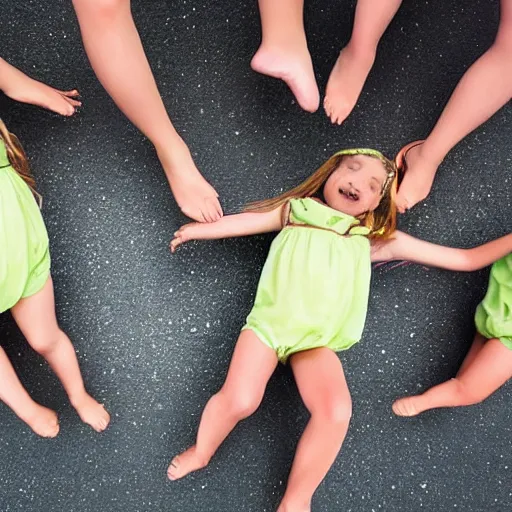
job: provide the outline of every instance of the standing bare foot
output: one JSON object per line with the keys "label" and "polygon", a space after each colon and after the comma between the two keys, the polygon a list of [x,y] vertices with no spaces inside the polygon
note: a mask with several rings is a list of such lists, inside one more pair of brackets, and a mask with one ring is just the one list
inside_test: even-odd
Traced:
{"label": "standing bare foot", "polygon": [[75,99],[79,94],[77,90],[67,91],[61,91],[31,78],[4,60],[0,58],[0,73],[1,77],[0,86],[4,93],[12,99],[17,101],[42,107],[65,116],[70,116],[74,114],[77,107],[81,106],[81,102]]}
{"label": "standing bare foot", "polygon": [[395,414],[399,416],[404,416],[408,417],[417,415],[424,411],[425,409],[421,407],[421,395],[417,395],[399,399],[394,402],[392,406],[392,409]]}
{"label": "standing bare foot", "polygon": [[72,404],[83,422],[89,425],[98,432],[104,431],[107,427],[110,421],[110,415],[105,409],[103,405],[94,400],[88,393],[84,392],[84,394],[77,399],[72,400]]}
{"label": "standing bare foot", "polygon": [[170,480],[177,480],[182,478],[194,471],[204,468],[209,463],[205,459],[197,454],[195,445],[194,445],[181,454],[173,458],[168,468],[167,475]]}
{"label": "standing bare foot", "polygon": [[55,411],[49,409],[34,402],[33,409],[25,415],[19,417],[38,435],[47,438],[55,438],[60,431],[58,417]]}
{"label": "standing bare foot", "polygon": [[406,169],[403,180],[399,188],[395,201],[399,212],[404,213],[418,203],[424,200],[429,194],[440,162],[431,161],[423,155],[423,144],[412,147],[406,154],[406,162],[405,160]]}
{"label": "standing bare foot", "polygon": [[326,89],[326,95],[324,101],[324,109],[331,122],[340,125],[348,116],[355,106],[359,97],[365,82],[375,60],[375,51],[365,52],[354,52],[348,45],[341,52],[331,72]]}
{"label": "standing bare foot", "polygon": [[218,199],[218,195],[214,188],[208,183],[198,170],[184,141],[180,138],[174,143],[162,149],[157,149],[157,153],[166,175],[177,204],[185,215],[199,222],[215,222],[223,216],[222,208]]}
{"label": "standing bare foot", "polygon": [[311,57],[306,45],[301,50],[291,49],[273,48],[267,47],[262,44],[254,56],[251,62],[251,68],[255,71],[269,76],[283,80],[291,90],[300,106],[305,110],[309,112],[314,112],[318,109],[320,100],[318,88],[315,77]]}

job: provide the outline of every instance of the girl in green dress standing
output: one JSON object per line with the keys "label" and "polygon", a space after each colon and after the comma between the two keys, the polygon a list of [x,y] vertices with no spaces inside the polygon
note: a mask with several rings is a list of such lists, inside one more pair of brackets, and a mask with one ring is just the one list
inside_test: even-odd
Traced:
{"label": "girl in green dress standing", "polygon": [[[61,381],[73,406],[82,420],[97,431],[103,431],[111,419],[104,407],[88,394],[85,388],[74,349],[67,335],[60,328],[57,322],[55,311],[53,283],[50,274],[50,258],[48,237],[42,216],[34,197],[34,181],[30,173],[26,156],[17,138],[6,129],[4,123],[0,120],[0,313],[10,309],[14,319],[31,346],[46,359]],[[35,433],[43,437],[55,437],[59,431],[57,413],[35,402],[29,395],[20,382],[4,350],[0,346],[0,400],[10,407]]]}
{"label": "girl in green dress standing", "polygon": [[405,260],[455,270],[471,271],[488,265],[512,250],[512,234],[479,247],[467,250],[438,246],[395,231],[396,208],[394,204],[397,176],[395,164],[375,150],[359,149],[342,151],[334,155],[300,186],[276,198],[254,204],[243,214],[226,216],[214,224],[187,224],[180,229],[171,243],[171,251],[188,240],[223,238],[278,231],[263,269],[253,308],[237,342],[225,382],[220,391],[209,400],[203,412],[195,445],[173,459],[168,470],[169,479],[175,480],[205,466],[237,423],[254,412],[260,404],[268,381],[279,361],[290,361],[300,394],[311,416],[298,446],[284,496],[277,512],[306,512],[310,510],[312,496],[336,458],[345,437],[351,416],[351,399],[341,363],[335,352],[347,349],[361,338],[366,316],[372,261]]}

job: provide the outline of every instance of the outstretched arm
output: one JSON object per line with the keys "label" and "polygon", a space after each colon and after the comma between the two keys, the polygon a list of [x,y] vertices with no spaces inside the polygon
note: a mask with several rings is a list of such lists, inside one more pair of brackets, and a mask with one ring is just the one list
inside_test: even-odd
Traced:
{"label": "outstretched arm", "polygon": [[170,245],[171,251],[174,253],[178,246],[190,240],[201,240],[226,238],[251,235],[264,233],[281,230],[282,224],[282,212],[284,205],[271,211],[262,213],[249,212],[233,215],[228,215],[213,223],[192,223],[184,225],[175,233]]}
{"label": "outstretched arm", "polygon": [[485,267],[512,252],[512,233],[474,248],[468,249],[460,249],[443,246],[420,240],[398,230],[392,239],[372,244],[372,262],[382,261],[405,260],[430,266],[459,271],[473,271]]}

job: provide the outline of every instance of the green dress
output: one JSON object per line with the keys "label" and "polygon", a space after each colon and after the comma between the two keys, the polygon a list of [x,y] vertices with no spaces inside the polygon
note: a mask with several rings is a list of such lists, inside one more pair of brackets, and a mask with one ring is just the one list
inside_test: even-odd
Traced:
{"label": "green dress", "polygon": [[475,321],[478,332],[488,339],[495,338],[499,339],[505,346],[512,350],[512,252],[510,254],[494,263],[491,269],[488,288],[486,295],[483,300],[477,308],[475,315]]}
{"label": "green dress", "polygon": [[329,207],[310,198],[291,200],[285,210],[283,229],[273,242],[261,276],[253,308],[243,329],[251,329],[262,342],[275,350],[280,361],[284,363],[293,353],[326,346],[334,351],[346,350],[359,341],[362,335],[366,316],[371,273],[370,244],[367,236],[369,229],[359,225],[359,220]]}
{"label": "green dress", "polygon": [[49,277],[50,269],[50,261],[48,235],[38,206],[30,189],[12,167],[8,159],[4,142],[0,138],[0,312],[6,311],[16,304],[20,299],[34,294],[41,290]]}

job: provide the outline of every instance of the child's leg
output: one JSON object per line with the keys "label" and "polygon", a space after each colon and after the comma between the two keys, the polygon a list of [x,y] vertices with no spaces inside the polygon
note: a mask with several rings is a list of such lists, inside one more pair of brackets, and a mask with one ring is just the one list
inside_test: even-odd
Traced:
{"label": "child's leg", "polygon": [[19,380],[4,350],[0,346],[0,400],[10,407],[17,416],[30,426],[35,433],[43,437],[55,437],[59,431],[59,427],[57,415],[55,412],[36,403],[28,394]]}
{"label": "child's leg", "polygon": [[168,477],[173,480],[182,478],[191,472],[205,467],[220,445],[233,429],[238,422],[252,414],[260,405],[267,383],[277,364],[277,357],[274,351],[258,339],[254,332],[245,329],[240,335],[235,348],[225,382],[221,390],[208,401],[202,415],[195,445],[173,459],[168,469]]}
{"label": "child's leg", "polygon": [[85,48],[92,66],[99,80],[124,114],[148,137],[155,147],[177,202],[184,213],[197,221],[211,221],[218,220],[222,214],[215,190],[210,186],[197,170],[187,146],[176,131],[169,118],[158,90],[131,14],[130,0],[73,0],[80,27]]}
{"label": "child's leg", "polygon": [[259,5],[262,28],[262,42],[251,62],[252,69],[260,73],[276,78],[282,79],[290,88],[300,106],[306,111],[313,112],[317,110],[319,105],[319,93],[315,78],[311,57],[308,49],[303,20],[303,8],[304,0],[259,0]]}
{"label": "child's leg", "polygon": [[484,345],[473,358],[471,362],[466,365],[463,372],[459,371],[457,377],[434,387],[420,395],[403,398],[396,401],[393,405],[393,411],[399,416],[412,416],[433,408],[463,406],[471,405],[481,402],[493,393],[512,377],[512,351],[496,339],[487,340]]}
{"label": "child's leg", "polygon": [[62,383],[71,403],[83,421],[98,431],[104,431],[111,418],[102,405],[97,402],[86,392],[80,371],[75,351],[67,335],[59,328],[55,314],[53,284],[50,277],[42,290],[32,296],[20,300],[11,310],[13,317],[32,348],[46,359]]}
{"label": "child's leg", "polygon": [[0,89],[13,100],[38,106],[48,109],[65,116],[71,116],[75,111],[76,107],[80,106],[81,102],[75,99],[79,94],[77,90],[67,91],[61,91],[31,78],[1,58],[0,59]]}
{"label": "child's leg", "polygon": [[401,4],[403,0],[381,0],[377,2],[373,0],[358,0],[356,8],[353,31],[350,41],[340,54],[334,66],[328,81],[324,103],[324,108],[333,123],[341,124],[348,116],[355,106],[367,77],[374,62],[377,48],[379,41]]}
{"label": "child's leg", "polygon": [[312,496],[332,465],[340,449],[346,434],[351,416],[351,400],[341,363],[334,352],[326,348],[320,348],[296,354],[291,357],[291,364],[301,396],[311,415],[309,422],[299,442],[285,493],[278,512],[309,512]]}
{"label": "child's leg", "polygon": [[501,17],[497,37],[491,48],[478,59],[468,70],[458,84],[434,128],[423,144],[411,149],[407,155],[408,170],[405,175],[397,196],[397,205],[401,213],[426,198],[430,191],[438,167],[447,154],[458,142],[488,119],[512,98],[512,16],[512,3],[508,0],[501,0]]}
{"label": "child's leg", "polygon": [[465,371],[469,367],[470,367],[474,360],[478,355],[485,344],[489,340],[477,332],[469,350],[466,355],[457,373],[457,377],[460,377]]}

